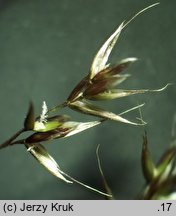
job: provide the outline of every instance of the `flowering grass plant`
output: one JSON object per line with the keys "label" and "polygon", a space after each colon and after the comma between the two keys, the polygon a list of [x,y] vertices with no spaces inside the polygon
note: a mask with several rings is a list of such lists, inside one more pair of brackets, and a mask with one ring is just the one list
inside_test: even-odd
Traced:
{"label": "flowering grass plant", "polygon": [[[74,135],[88,129],[99,125],[108,120],[111,120],[136,126],[142,126],[147,123],[142,118],[138,118],[137,122],[126,119],[123,115],[134,110],[141,108],[144,104],[141,104],[128,109],[121,113],[117,114],[102,108],[96,105],[96,101],[120,99],[120,98],[149,92],[159,92],[164,90],[168,85],[160,89],[149,90],[149,89],[131,89],[116,88],[121,84],[128,79],[131,75],[123,73],[129,66],[137,61],[137,57],[128,57],[119,61],[114,64],[109,63],[108,59],[123,30],[127,27],[130,22],[140,14],[149,9],[159,4],[159,2],[149,6],[140,11],[127,21],[122,22],[116,30],[109,37],[98,51],[94,58],[87,75],[78,83],[64,102],[51,108],[48,108],[46,102],[43,102],[42,109],[40,116],[35,116],[34,106],[31,102],[22,128],[9,139],[0,145],[1,150],[2,149],[9,146],[14,146],[18,144],[25,146],[30,154],[53,175],[63,181],[71,184],[75,182],[87,188],[104,196],[109,199],[114,198],[103,173],[97,147],[97,157],[99,170],[102,176],[105,192],[94,188],[87,185],[74,178],[62,170],[60,167],[44,146],[45,140],[50,142],[55,139],[64,138]],[[175,178],[173,174],[173,163],[176,151],[175,146],[169,149],[163,156],[158,164],[156,166],[152,161],[148,148],[147,140],[147,136],[145,133],[144,138],[142,152],[142,167],[145,179],[146,179],[146,187],[140,198],[143,199],[148,199],[157,198],[159,193],[164,189],[171,188],[175,182]],[[63,109],[67,107],[72,110],[97,117],[98,119],[94,121],[84,122],[75,121],[69,116],[59,114],[60,109]],[[17,139],[21,134],[26,132],[31,131],[30,135],[23,139]]]}

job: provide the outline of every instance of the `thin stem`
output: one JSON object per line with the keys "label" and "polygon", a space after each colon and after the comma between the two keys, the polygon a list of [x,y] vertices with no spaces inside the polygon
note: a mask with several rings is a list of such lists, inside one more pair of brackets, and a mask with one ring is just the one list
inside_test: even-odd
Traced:
{"label": "thin stem", "polygon": [[2,144],[0,145],[0,149],[1,149],[13,144],[12,141],[14,140],[21,134],[25,131],[25,128],[20,129],[18,132],[17,132],[9,139]]}
{"label": "thin stem", "polygon": [[10,143],[10,145],[23,144],[25,144],[25,139],[20,139],[22,140],[13,141],[15,142]]}
{"label": "thin stem", "polygon": [[63,108],[67,106],[67,101],[64,102],[64,103],[57,105],[52,108],[50,108],[47,112],[47,114],[51,112],[53,112],[57,110],[58,109],[59,109]]}

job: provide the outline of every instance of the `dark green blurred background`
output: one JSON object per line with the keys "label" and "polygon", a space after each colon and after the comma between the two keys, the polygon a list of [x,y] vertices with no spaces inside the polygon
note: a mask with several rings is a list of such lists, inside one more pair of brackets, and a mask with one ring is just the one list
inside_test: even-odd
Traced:
{"label": "dark green blurred background", "polygon": [[[42,101],[46,100],[49,107],[61,102],[65,99],[76,84],[87,72],[94,56],[98,49],[107,38],[123,20],[128,18],[136,12],[154,2],[147,0],[98,0],[94,1],[68,0],[0,0],[0,98],[1,102],[0,111],[0,144],[21,128],[30,100],[34,102],[37,115],[41,110]],[[81,181],[102,190],[101,178],[98,170],[95,151],[98,144],[101,144],[100,155],[104,172],[114,194],[117,199],[133,199],[140,191],[144,183],[140,163],[140,157],[142,138],[144,131],[143,127],[130,126],[116,122],[108,121],[102,125],[66,139],[61,139],[45,144],[51,154],[58,162],[63,170]],[[125,57],[137,57],[141,59],[127,71],[133,75],[121,87],[132,89],[148,88],[153,89],[159,88],[170,82],[176,82],[176,42],[176,26],[176,1],[161,0],[159,6],[150,10],[139,17],[124,30],[120,38],[119,43],[114,49],[109,61],[114,62]],[[4,149],[0,151],[0,199],[102,199],[102,197],[75,184],[70,186],[52,176],[35,161],[22,145]],[[148,122],[146,129],[148,133],[149,145],[155,162],[169,145],[171,138],[171,132],[173,117],[176,110],[176,86],[171,86],[164,92],[129,97],[100,104],[109,110],[119,113],[138,104],[145,102],[145,106],[142,110],[144,120]],[[73,111],[65,110],[65,113],[72,115],[74,120],[86,121],[94,118],[78,114]],[[138,112],[126,115],[127,118],[135,120]]]}

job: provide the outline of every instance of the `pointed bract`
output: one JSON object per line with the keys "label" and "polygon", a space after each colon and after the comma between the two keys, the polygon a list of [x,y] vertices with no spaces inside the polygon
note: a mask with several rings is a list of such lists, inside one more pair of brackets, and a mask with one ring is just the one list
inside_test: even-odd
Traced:
{"label": "pointed bract", "polygon": [[30,103],[27,115],[24,122],[24,128],[26,131],[29,130],[33,130],[35,121],[34,110],[33,104],[31,103]]}
{"label": "pointed bract", "polygon": [[79,133],[83,131],[98,125],[102,122],[100,121],[93,121],[89,122],[67,122],[63,124],[63,127],[71,127],[72,125],[73,130],[70,131],[65,137],[71,136],[75,134]]}
{"label": "pointed bract", "polygon": [[[111,197],[111,194],[108,194],[101,191],[88,185],[83,183],[72,177],[60,169],[59,165],[57,163],[53,158],[48,152],[43,145],[39,144],[35,145],[36,144],[26,144],[27,151],[31,153],[38,162],[42,165],[53,175],[59,179],[62,180],[67,183],[72,183],[74,182],[86,188],[99,194],[104,195],[108,197]],[[69,178],[70,180],[67,179]],[[68,178],[65,178],[66,177]]]}
{"label": "pointed bract", "polygon": [[95,75],[95,76],[92,80],[92,82],[97,82],[103,79],[105,79],[109,77],[114,77],[112,76],[117,75],[119,74],[126,69],[133,63],[138,60],[137,59],[137,58],[132,57],[130,58],[126,58],[121,60],[121,61],[114,65],[110,65]]}
{"label": "pointed bract", "polygon": [[36,143],[43,142],[49,140],[51,140],[59,138],[71,136],[73,135],[81,132],[97,125],[101,123],[101,121],[82,122],[81,122],[67,121],[68,122],[63,122],[63,123],[52,130],[51,130],[44,132],[38,132],[31,135],[25,139],[25,143]]}
{"label": "pointed bract", "polygon": [[26,144],[26,146],[28,150],[37,160],[42,165],[52,174],[63,181],[68,183],[72,183],[73,182],[68,180],[59,172],[61,171],[59,166],[55,160],[51,156],[48,152],[43,145],[39,144],[35,145],[36,144]]}
{"label": "pointed bract", "polygon": [[88,76],[87,76],[83,78],[76,86],[72,91],[67,99],[67,101],[71,102],[76,100],[77,99],[82,96],[83,93],[89,82]]}
{"label": "pointed bract", "polygon": [[168,176],[173,169],[174,163],[173,163],[176,157],[176,146],[172,146],[174,147],[169,148],[163,155],[157,165],[157,170],[158,176],[161,176],[162,174],[162,180],[168,177]]}
{"label": "pointed bract", "polygon": [[136,94],[140,94],[145,93],[151,90],[130,90],[114,89],[110,89],[95,95],[93,95],[90,97],[88,98],[91,100],[111,100],[124,97],[129,96]]}
{"label": "pointed bract", "polygon": [[[110,89],[103,91],[100,91],[100,90],[96,92],[94,89],[94,92],[92,87],[92,89],[88,89],[88,91],[86,91],[86,98],[90,100],[111,100],[115,99],[129,96],[137,94],[141,94],[149,92],[160,92],[166,89],[170,84],[167,84],[167,85],[160,89],[156,89],[152,90],[148,89],[130,90],[116,89]],[[104,88],[100,89],[102,90]]]}
{"label": "pointed bract", "polygon": [[145,178],[147,182],[149,182],[153,180],[156,174],[156,168],[152,160],[150,153],[148,149],[148,144],[147,137],[146,133],[143,137],[142,156],[141,154],[141,156],[142,170]]}
{"label": "pointed bract", "polygon": [[103,45],[100,49],[96,55],[94,59],[91,67],[89,77],[91,81],[95,75],[106,67],[106,64],[108,60],[108,58],[119,36],[122,30],[133,20],[139,15],[149,9],[159,4],[160,3],[156,3],[151,5],[150,5],[137,13],[129,20],[126,22],[122,22],[120,26],[117,29],[108,39]]}
{"label": "pointed bract", "polygon": [[98,52],[95,57],[93,61],[92,65],[90,69],[90,80],[93,79],[93,78],[95,75],[106,67],[106,64],[108,60],[108,58],[118,38],[120,34],[123,27],[123,22],[117,29],[108,39],[103,45]]}
{"label": "pointed bract", "polygon": [[121,122],[134,125],[143,125],[143,124],[132,122],[122,117],[111,112],[109,112],[98,107],[86,101],[76,101],[74,102],[69,104],[69,106],[70,108],[83,113],[99,117],[112,120]]}
{"label": "pointed bract", "polygon": [[100,93],[101,94],[102,92],[110,90],[111,88],[121,83],[129,77],[131,75],[125,74],[123,75],[116,75],[109,77],[106,78],[93,83],[89,85],[88,86],[84,92],[83,95],[84,98],[90,99],[94,97],[95,96]]}

